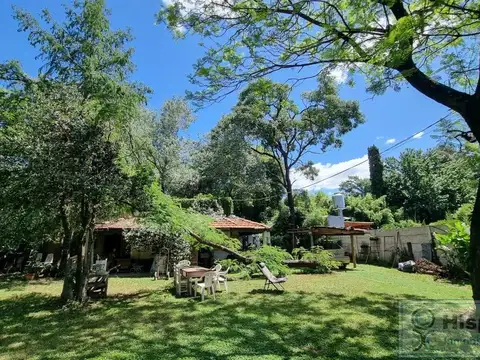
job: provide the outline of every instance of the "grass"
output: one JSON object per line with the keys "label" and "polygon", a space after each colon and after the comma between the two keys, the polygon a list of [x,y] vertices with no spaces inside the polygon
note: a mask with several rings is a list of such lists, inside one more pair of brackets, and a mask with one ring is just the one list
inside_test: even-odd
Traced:
{"label": "grass", "polygon": [[472,296],[468,287],[439,282],[428,276],[401,273],[392,269],[363,265],[357,269],[328,275],[292,275],[286,284],[287,293],[266,293],[260,290],[264,284],[262,280],[240,281],[230,282],[230,294],[220,293],[216,301],[173,297],[170,283],[143,278],[111,278],[108,298],[94,303],[85,308],[64,310],[58,300],[62,282],[0,282],[0,359],[172,359],[357,359],[395,359],[397,343],[397,299],[438,299],[453,298],[468,299]]}

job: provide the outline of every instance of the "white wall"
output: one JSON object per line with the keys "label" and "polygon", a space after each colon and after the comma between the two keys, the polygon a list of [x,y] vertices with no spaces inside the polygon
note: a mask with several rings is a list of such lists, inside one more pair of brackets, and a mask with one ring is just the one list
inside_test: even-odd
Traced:
{"label": "white wall", "polygon": [[[378,256],[381,260],[390,261],[397,247],[407,249],[407,244],[409,241],[412,245],[413,254],[415,259],[419,259],[423,257],[428,258],[428,253],[424,253],[422,250],[422,244],[431,244],[433,231],[434,233],[445,232],[446,228],[445,227],[427,226],[423,226],[419,227],[415,227],[387,230],[382,230],[380,229],[372,230],[366,235],[357,236],[357,242],[356,255],[361,254],[362,250],[361,244],[370,245],[370,237],[378,237],[378,244],[376,247],[378,250]],[[342,241],[342,247],[347,251],[351,252],[351,244],[350,237],[346,236],[339,237]],[[375,246],[372,241],[372,248],[375,249]],[[423,245],[423,248],[430,246],[428,245]],[[370,255],[374,256],[375,254]]]}

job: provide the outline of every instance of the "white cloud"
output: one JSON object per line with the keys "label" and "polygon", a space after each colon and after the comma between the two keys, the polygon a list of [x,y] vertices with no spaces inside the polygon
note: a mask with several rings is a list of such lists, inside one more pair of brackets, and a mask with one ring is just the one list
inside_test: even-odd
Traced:
{"label": "white cloud", "polygon": [[391,139],[387,139],[385,143],[386,144],[393,144],[397,141],[396,140],[395,138],[389,138]]}
{"label": "white cloud", "polygon": [[[320,163],[313,164],[318,171],[318,176],[312,181],[299,172],[294,172],[293,177],[294,183],[293,185],[294,189],[300,189],[306,187],[306,190],[313,191],[323,189],[328,191],[338,189],[340,183],[348,179],[349,176],[357,175],[361,178],[369,178],[369,167],[367,154],[364,156],[335,164],[329,163],[324,164]],[[331,175],[333,177],[314,185],[307,187],[309,185],[323,179],[330,177]],[[345,170],[360,163],[361,164],[338,175],[334,176],[338,172]]]}
{"label": "white cloud", "polygon": [[422,131],[418,133],[413,136],[414,139],[418,139],[422,138],[422,137],[424,134],[424,132]]}
{"label": "white cloud", "polygon": [[340,66],[338,66],[336,67],[330,71],[330,74],[333,78],[336,83],[341,84],[346,82],[348,74],[348,70],[344,67]]}
{"label": "white cloud", "polygon": [[379,140],[384,139],[384,136],[378,136],[377,135],[376,140]]}

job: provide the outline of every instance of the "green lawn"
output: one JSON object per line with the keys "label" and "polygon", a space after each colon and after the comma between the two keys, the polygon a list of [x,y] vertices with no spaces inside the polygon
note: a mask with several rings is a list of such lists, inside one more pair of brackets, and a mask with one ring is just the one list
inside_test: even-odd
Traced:
{"label": "green lawn", "polygon": [[429,276],[400,273],[396,270],[364,265],[355,270],[327,275],[292,275],[286,284],[287,293],[281,294],[261,292],[263,281],[259,280],[230,282],[230,294],[219,294],[216,301],[184,298],[176,299],[171,292],[171,284],[164,281],[153,281],[148,278],[111,278],[108,299],[91,304],[87,308],[63,310],[57,299],[62,286],[60,282],[26,282],[0,283],[0,359],[214,359],[394,359],[397,345],[397,298],[421,299],[434,298],[441,299],[470,298],[470,288],[435,281]]}

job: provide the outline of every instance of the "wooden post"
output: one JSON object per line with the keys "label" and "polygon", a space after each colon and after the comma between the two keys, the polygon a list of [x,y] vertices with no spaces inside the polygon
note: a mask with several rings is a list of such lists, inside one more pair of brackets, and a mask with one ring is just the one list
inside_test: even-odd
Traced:
{"label": "wooden post", "polygon": [[355,239],[354,235],[350,235],[351,243],[352,257],[352,261],[355,269],[357,264],[356,261],[356,246],[355,242],[356,238]]}
{"label": "wooden post", "polygon": [[310,238],[310,248],[313,248],[314,244],[313,232],[310,230],[309,234]]}

